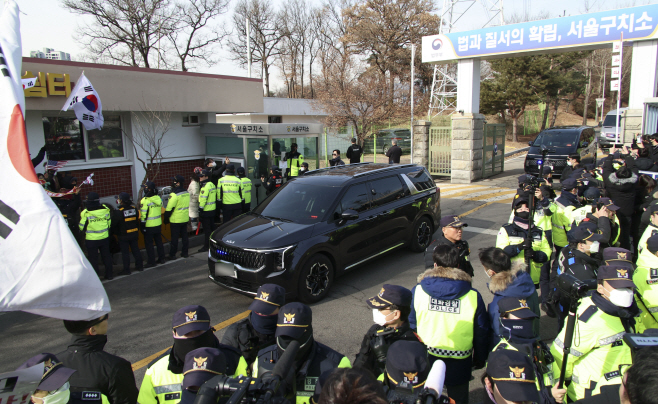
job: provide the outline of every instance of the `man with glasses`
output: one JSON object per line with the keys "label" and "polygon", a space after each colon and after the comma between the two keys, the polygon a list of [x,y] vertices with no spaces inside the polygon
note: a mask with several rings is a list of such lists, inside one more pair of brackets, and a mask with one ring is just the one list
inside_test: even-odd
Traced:
{"label": "man with glasses", "polygon": [[438,237],[427,247],[425,254],[425,259],[426,269],[434,268],[433,253],[435,248],[439,245],[448,245],[456,247],[460,253],[459,260],[459,264],[458,268],[472,276],[474,275],[473,268],[469,260],[470,250],[468,242],[462,239],[463,235],[463,228],[468,226],[466,223],[462,222],[458,216],[449,215],[442,218],[440,224],[442,232],[438,234]]}
{"label": "man with glasses", "polygon": [[329,162],[331,167],[336,166],[340,166],[345,165],[345,164],[340,157],[340,152],[338,149],[334,149],[332,153],[332,158]]}
{"label": "man with glasses", "polygon": [[130,362],[120,357],[107,353],[103,349],[107,342],[108,320],[110,315],[106,314],[98,318],[88,321],[76,321],[64,320],[64,326],[73,336],[71,343],[66,350],[56,355],[66,367],[77,370],[70,379],[71,391],[72,398],[76,398],[83,392],[97,392],[100,404],[102,394],[110,404],[136,404],[138,393],[134,376]]}

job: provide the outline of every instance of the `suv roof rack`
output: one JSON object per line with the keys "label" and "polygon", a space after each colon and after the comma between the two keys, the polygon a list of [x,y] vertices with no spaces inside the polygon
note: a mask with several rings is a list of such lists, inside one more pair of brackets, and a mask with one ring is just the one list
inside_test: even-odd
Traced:
{"label": "suv roof rack", "polygon": [[391,165],[390,167],[386,167],[378,169],[367,171],[360,173],[355,174],[354,177],[358,177],[367,174],[389,170],[397,168],[403,168],[414,167],[417,165],[415,164],[403,164],[401,165]]}
{"label": "suv roof rack", "polygon": [[323,171],[328,170],[340,168],[352,167],[361,165],[365,165],[372,164],[371,162],[363,162],[361,163],[356,163],[344,165],[327,167],[315,169],[315,170],[308,171],[305,175],[306,175]]}

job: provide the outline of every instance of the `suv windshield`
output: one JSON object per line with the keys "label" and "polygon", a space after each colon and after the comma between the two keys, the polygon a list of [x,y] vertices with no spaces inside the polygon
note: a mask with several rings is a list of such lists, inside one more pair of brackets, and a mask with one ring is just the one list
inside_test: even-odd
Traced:
{"label": "suv windshield", "polygon": [[335,198],[335,192],[326,187],[302,184],[293,181],[285,185],[278,191],[256,208],[253,212],[268,218],[294,222],[304,224],[309,224],[318,222],[322,220],[331,206]]}
{"label": "suv windshield", "polygon": [[[607,127],[615,127],[617,122],[617,115],[615,114],[607,114],[605,118],[603,123],[602,126]],[[619,119],[619,126],[621,126],[622,116],[622,114],[620,114]]]}
{"label": "suv windshield", "polygon": [[533,146],[560,147],[568,147],[572,146],[576,144],[578,140],[579,134],[577,131],[551,131],[549,132],[541,132],[534,141]]}

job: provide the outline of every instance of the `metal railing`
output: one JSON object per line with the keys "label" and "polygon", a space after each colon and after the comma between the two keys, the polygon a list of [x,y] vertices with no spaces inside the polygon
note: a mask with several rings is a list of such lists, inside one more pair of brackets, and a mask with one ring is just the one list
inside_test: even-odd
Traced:
{"label": "metal railing", "polygon": [[429,150],[429,170],[431,175],[442,176],[451,176],[451,164],[452,130],[450,126],[446,126],[444,127],[434,127],[430,128]]}
{"label": "metal railing", "polygon": [[504,171],[505,137],[505,124],[485,124],[483,132],[484,132],[483,141],[484,146],[483,151],[482,178],[486,178],[502,172]]}

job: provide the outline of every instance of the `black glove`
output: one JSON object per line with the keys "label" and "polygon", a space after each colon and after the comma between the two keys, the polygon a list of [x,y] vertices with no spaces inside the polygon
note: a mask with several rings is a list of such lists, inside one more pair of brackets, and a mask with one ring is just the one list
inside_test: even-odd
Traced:
{"label": "black glove", "polygon": [[521,253],[521,248],[517,245],[507,245],[503,250],[505,254],[512,258],[515,257]]}
{"label": "black glove", "polygon": [[532,260],[537,263],[544,263],[548,261],[548,256],[542,251],[534,251],[533,253]]}
{"label": "black glove", "polygon": [[376,358],[379,363],[384,364],[386,363],[386,359],[388,350],[389,349],[389,345],[383,336],[377,336],[372,339],[371,346],[372,351]]}
{"label": "black glove", "polygon": [[469,254],[469,250],[468,243],[465,241],[458,241],[455,245],[457,248],[459,252],[459,257],[462,258]]}
{"label": "black glove", "polygon": [[144,234],[146,233],[146,225],[147,224],[143,223],[142,224],[140,227],[140,231]]}

